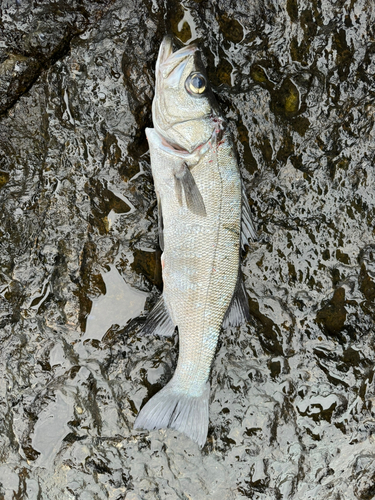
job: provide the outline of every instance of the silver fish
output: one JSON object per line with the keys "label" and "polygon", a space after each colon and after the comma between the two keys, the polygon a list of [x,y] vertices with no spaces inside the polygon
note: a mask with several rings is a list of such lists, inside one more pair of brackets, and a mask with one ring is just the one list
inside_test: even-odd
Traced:
{"label": "silver fish", "polygon": [[144,327],[146,333],[155,332],[162,335],[171,335],[177,325],[179,334],[179,356],[176,370],[170,382],[146,403],[138,415],[134,428],[145,429],[173,428],[185,434],[202,446],[206,440],[208,428],[209,374],[220,331],[223,325],[238,325],[247,320],[249,313],[240,267],[240,248],[250,239],[255,239],[255,233],[231,138],[210,88],[198,47],[192,44],[174,52],[171,37],[165,37],[161,45],[156,66],[156,86],[152,109],[154,128],[146,130],[151,156],[151,165],[159,211],[159,237],[162,250],[163,294],[148,318]]}

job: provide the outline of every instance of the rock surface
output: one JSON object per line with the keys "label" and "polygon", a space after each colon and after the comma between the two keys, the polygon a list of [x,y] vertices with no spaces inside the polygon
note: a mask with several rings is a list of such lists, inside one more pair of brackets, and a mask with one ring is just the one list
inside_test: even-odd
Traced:
{"label": "rock surface", "polygon": [[[202,1],[71,0],[46,2],[6,0],[1,3],[0,66],[0,341],[0,498],[45,500],[232,499],[370,499],[375,497],[375,381],[374,377],[375,275],[375,85],[375,8],[371,0]],[[213,367],[209,437],[203,450],[174,431],[135,432],[132,428],[139,407],[171,378],[178,355],[177,339],[144,338],[138,333],[145,317],[139,313],[149,310],[161,290],[160,252],[157,241],[156,206],[144,128],[150,126],[156,54],[165,33],[173,33],[178,43],[201,40],[212,84],[235,139],[251,207],[261,239],[249,247],[243,266],[252,319],[248,325],[223,331]]]}

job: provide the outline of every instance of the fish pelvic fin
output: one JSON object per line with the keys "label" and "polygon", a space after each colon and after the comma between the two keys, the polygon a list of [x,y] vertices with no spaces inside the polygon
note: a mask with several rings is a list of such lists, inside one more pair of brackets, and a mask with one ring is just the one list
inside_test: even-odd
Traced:
{"label": "fish pelvic fin", "polygon": [[158,216],[158,229],[159,241],[159,245],[162,251],[164,251],[164,225],[162,211],[162,207],[160,197],[157,192],[157,196]]}
{"label": "fish pelvic fin", "polygon": [[166,428],[170,428],[178,431],[184,434],[194,441],[202,448],[206,441],[208,430],[208,423],[209,419],[208,412],[210,385],[207,383],[201,395],[197,396],[188,394],[177,389],[173,386],[173,382],[171,381],[147,402],[138,415],[134,425],[134,429],[145,429],[150,430]]}

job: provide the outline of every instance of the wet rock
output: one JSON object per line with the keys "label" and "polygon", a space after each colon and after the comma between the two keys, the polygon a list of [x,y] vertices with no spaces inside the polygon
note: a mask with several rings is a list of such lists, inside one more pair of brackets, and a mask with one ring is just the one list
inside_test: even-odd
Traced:
{"label": "wet rock", "polygon": [[339,287],[334,293],[332,299],[325,304],[318,312],[316,318],[317,323],[321,323],[328,333],[333,334],[338,334],[343,328],[345,324],[347,312],[345,308],[345,292],[344,288]]}
{"label": "wet rock", "polygon": [[[375,13],[370,0],[355,2],[231,2],[161,2],[103,1],[33,2],[7,0],[1,4],[0,67],[0,370],[0,498],[81,499],[211,498],[236,499],[372,498],[374,481],[375,383],[373,362],[375,345],[374,186],[374,105],[373,98]],[[248,325],[223,330],[212,369],[209,437],[203,450],[174,431],[135,432],[132,425],[141,406],[171,378],[177,361],[178,339],[141,336],[144,314],[156,301],[162,287],[157,230],[157,212],[144,129],[151,125],[151,105],[154,89],[154,65],[161,38],[167,33],[174,33],[176,46],[199,38],[216,95],[233,135],[251,209],[259,234],[259,242],[249,244],[242,264],[252,317]]]}
{"label": "wet rock", "polygon": [[3,28],[4,26],[0,71],[1,78],[0,99],[0,116],[13,106],[22,95],[29,90],[39,77],[44,69],[66,55],[69,51],[72,38],[87,29],[90,23],[98,19],[102,15],[109,1],[86,2],[80,9],[74,1],[68,2],[55,2],[46,6],[32,5],[26,1],[15,2],[8,0],[2,4],[2,13],[4,17]]}
{"label": "wet rock", "polygon": [[143,251],[135,248],[133,252],[134,260],[131,266],[136,272],[145,276],[150,282],[156,286],[161,290],[162,288],[162,271],[160,261],[161,253],[160,249],[154,252],[147,251]]}
{"label": "wet rock", "polygon": [[357,477],[356,486],[354,490],[356,498],[363,500],[374,498],[375,494],[375,481],[374,456],[371,454],[367,455],[362,455],[357,457],[353,465],[353,471]]}

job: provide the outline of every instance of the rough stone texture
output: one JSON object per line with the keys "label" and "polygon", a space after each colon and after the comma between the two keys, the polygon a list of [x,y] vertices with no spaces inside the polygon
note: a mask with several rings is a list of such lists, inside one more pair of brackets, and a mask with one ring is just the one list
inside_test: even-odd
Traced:
{"label": "rough stone texture", "polygon": [[[374,368],[375,284],[375,163],[375,9],[372,0],[234,1],[68,1],[45,2],[5,0],[1,3],[0,40],[0,339],[0,498],[51,500],[190,499],[370,499],[375,497],[375,391]],[[138,333],[144,319],[135,317],[127,326],[114,324],[100,340],[82,340],[91,308],[109,294],[103,276],[114,268],[136,293],[143,290],[148,310],[161,289],[155,201],[144,129],[150,125],[155,62],[160,39],[168,32],[184,43],[200,37],[214,89],[234,136],[251,206],[260,236],[243,259],[252,320],[247,326],[223,331],[213,367],[209,437],[202,451],[187,438],[172,431],[138,432],[131,430],[139,407],[171,377],[177,358],[177,339],[143,338]],[[119,301],[119,309],[132,306],[130,301]]]}

